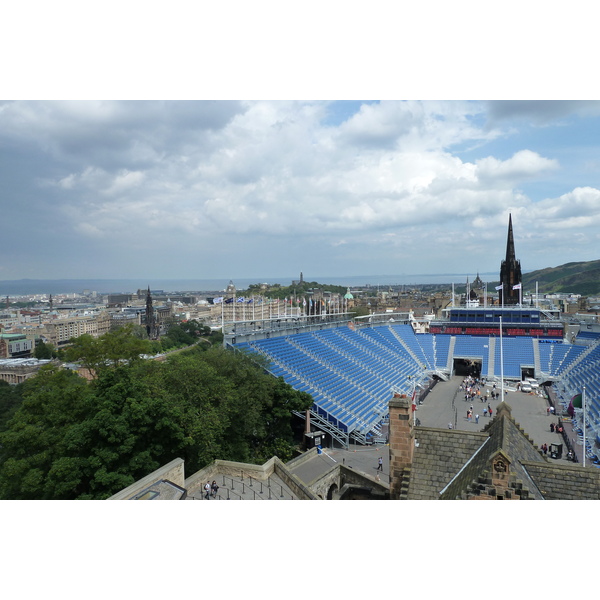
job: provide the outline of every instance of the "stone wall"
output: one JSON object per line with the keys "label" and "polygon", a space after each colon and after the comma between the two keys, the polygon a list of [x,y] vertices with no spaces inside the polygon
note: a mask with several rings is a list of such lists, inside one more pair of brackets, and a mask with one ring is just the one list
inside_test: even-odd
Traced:
{"label": "stone wall", "polygon": [[394,396],[389,403],[389,444],[390,458],[389,462],[390,468],[390,499],[399,499],[403,482],[407,474],[406,470],[412,465],[414,446],[413,420],[411,406],[411,398]]}
{"label": "stone wall", "polygon": [[143,478],[123,490],[112,496],[107,500],[125,500],[133,498],[145,489],[162,480],[167,480],[183,488],[185,487],[184,472],[184,463],[183,459],[177,458]]}

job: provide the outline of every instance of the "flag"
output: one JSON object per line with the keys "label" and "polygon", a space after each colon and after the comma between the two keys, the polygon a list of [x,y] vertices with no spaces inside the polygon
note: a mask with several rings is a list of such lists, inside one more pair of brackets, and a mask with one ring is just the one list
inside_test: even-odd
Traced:
{"label": "flag", "polygon": [[232,297],[227,299],[223,302],[229,304],[230,304],[234,302],[234,298]]}
{"label": "flag", "polygon": [[575,413],[575,408],[582,408],[582,394],[577,394],[571,398],[567,411],[570,417],[574,417]]}
{"label": "flag", "polygon": [[512,287],[513,290],[520,289],[521,289],[522,286],[520,282],[519,284],[517,284],[513,286]]}
{"label": "flag", "polygon": [[302,303],[305,308],[306,306],[306,300],[304,297]]}
{"label": "flag", "polygon": [[213,299],[213,304],[223,303],[223,297],[218,297]]}
{"label": "flag", "polygon": [[500,286],[496,286],[495,289],[496,290],[501,290],[503,289],[503,285],[498,285]]}
{"label": "flag", "polygon": [[238,303],[241,303],[245,302],[245,297],[238,297],[237,300]]}
{"label": "flag", "polygon": [[412,398],[412,411],[416,411],[417,410],[416,397],[416,386],[413,391]]}
{"label": "flag", "polygon": [[253,300],[254,299],[250,298],[245,302],[249,304],[253,302]]}

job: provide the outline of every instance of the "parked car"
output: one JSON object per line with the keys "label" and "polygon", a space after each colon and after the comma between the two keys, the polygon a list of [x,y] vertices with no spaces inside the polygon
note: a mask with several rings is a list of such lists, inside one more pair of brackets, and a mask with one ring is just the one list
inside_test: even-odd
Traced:
{"label": "parked car", "polygon": [[532,391],[532,387],[530,383],[527,381],[523,381],[521,384],[521,391],[524,392],[528,393]]}
{"label": "parked car", "polygon": [[533,378],[526,378],[525,381],[529,382],[531,386],[532,389],[537,389],[539,388],[539,384],[537,380]]}

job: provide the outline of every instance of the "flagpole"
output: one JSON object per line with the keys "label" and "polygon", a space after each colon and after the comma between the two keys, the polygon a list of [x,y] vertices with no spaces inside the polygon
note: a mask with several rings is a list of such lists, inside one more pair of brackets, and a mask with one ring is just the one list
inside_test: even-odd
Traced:
{"label": "flagpole", "polygon": [[539,306],[539,298],[538,293],[539,295],[538,288],[538,283],[536,280],[536,310]]}
{"label": "flagpole", "polygon": [[416,381],[413,381],[413,391],[412,395],[411,408],[413,415],[413,426],[416,426]]}
{"label": "flagpole", "polygon": [[584,384],[583,389],[582,397],[583,417],[583,467],[587,466],[586,465],[586,456],[587,452],[586,447],[586,404],[585,393],[586,389]]}
{"label": "flagpole", "polygon": [[500,345],[501,379],[501,387],[502,401],[504,401],[504,380],[503,357],[503,352],[502,329],[502,316],[500,316]]}

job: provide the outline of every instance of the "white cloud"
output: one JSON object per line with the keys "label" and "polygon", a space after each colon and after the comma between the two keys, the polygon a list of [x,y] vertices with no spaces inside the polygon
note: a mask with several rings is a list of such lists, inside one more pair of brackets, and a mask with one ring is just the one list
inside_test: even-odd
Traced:
{"label": "white cloud", "polygon": [[557,169],[559,166],[558,160],[544,158],[537,153],[526,149],[517,152],[509,159],[502,161],[490,156],[476,161],[477,175],[481,180],[498,181],[505,180],[512,188],[522,180],[535,177],[539,177],[546,171]]}
{"label": "white cloud", "polygon": [[[232,103],[96,103],[10,103],[0,108],[0,150],[18,148],[28,161],[23,167],[33,181],[44,182],[44,196],[32,194],[36,214],[59,214],[77,236],[126,247],[132,238],[147,240],[146,250],[177,254],[193,248],[204,253],[223,247],[223,238],[228,238],[228,251],[242,240],[260,249],[270,245],[286,249],[275,256],[256,256],[259,261],[281,260],[287,266],[286,255],[303,256],[300,241],[310,240],[316,256],[320,248],[338,269],[367,263],[369,248],[373,248],[373,260],[387,264],[392,258],[383,248],[393,249],[397,260],[410,260],[415,269],[433,268],[435,258],[459,260],[460,249],[469,249],[472,258],[488,257],[490,247],[499,242],[501,253],[509,211],[513,214],[516,230],[525,223],[530,242],[542,243],[546,231],[561,227],[576,231],[598,225],[600,197],[595,185],[563,186],[558,193],[533,195],[527,185],[559,180],[565,168],[551,152],[543,152],[515,135],[505,138],[500,129],[486,129],[485,105],[477,102],[383,102],[363,105],[353,116],[330,119],[334,106],[324,102],[260,102]],[[492,142],[502,143],[504,160],[500,156]]]}
{"label": "white cloud", "polygon": [[543,223],[548,227],[561,229],[587,228],[600,226],[600,189],[588,187],[581,187],[555,198],[546,199],[534,205],[531,217]]}

